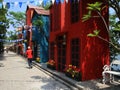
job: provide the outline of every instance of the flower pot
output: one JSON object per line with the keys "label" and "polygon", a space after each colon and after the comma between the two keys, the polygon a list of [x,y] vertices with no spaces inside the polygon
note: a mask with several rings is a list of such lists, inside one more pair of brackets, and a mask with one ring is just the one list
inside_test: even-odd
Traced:
{"label": "flower pot", "polygon": [[49,64],[47,64],[47,68],[52,69],[50,70],[55,70],[55,66],[53,66]]}
{"label": "flower pot", "polygon": [[40,63],[40,58],[38,56],[36,59],[36,62]]}
{"label": "flower pot", "polygon": [[74,80],[79,81],[83,80],[81,78],[81,73],[78,73],[74,75]]}
{"label": "flower pot", "polygon": [[64,74],[68,77],[72,78],[72,75],[68,72],[67,72]]}

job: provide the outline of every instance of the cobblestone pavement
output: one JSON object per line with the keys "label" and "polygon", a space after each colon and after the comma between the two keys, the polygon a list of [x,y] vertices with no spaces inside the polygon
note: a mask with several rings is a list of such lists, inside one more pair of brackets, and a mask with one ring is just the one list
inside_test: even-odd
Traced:
{"label": "cobblestone pavement", "polygon": [[0,90],[68,90],[70,89],[66,86],[60,83],[44,73],[38,69],[34,67],[31,69],[28,68],[27,63],[23,58],[15,54],[16,53],[9,52],[8,54],[6,53],[5,52],[4,56],[0,55]]}

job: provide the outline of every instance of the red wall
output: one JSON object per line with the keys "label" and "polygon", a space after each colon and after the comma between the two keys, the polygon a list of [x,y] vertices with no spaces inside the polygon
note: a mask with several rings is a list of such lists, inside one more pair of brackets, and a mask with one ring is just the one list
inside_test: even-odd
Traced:
{"label": "red wall", "polygon": [[[32,26],[32,22],[31,21],[34,9],[33,8],[29,8],[29,6],[26,11],[26,25],[31,26]],[[31,42],[32,38],[32,31],[31,29],[30,33],[27,33],[30,31],[26,31],[28,32],[26,33],[31,35],[27,35],[31,37],[28,38],[30,38],[28,42],[28,45],[32,47],[32,40]]]}
{"label": "red wall", "polygon": [[[100,39],[96,37],[89,37],[86,35],[93,32],[93,30],[98,29],[100,30],[100,35],[106,39],[108,40],[109,39],[108,34],[104,25],[100,18],[95,19],[91,19],[85,22],[82,22],[81,18],[84,16],[82,15],[87,13],[86,6],[86,4],[91,1],[91,2],[96,1],[94,0],[80,0],[80,20],[78,23],[72,24],[70,22],[70,3],[66,4],[66,3],[63,4],[59,4],[59,11],[58,11],[60,15],[58,16],[54,14],[54,10],[56,6],[55,4],[51,7],[51,11],[52,19],[51,17],[52,22],[51,27],[52,28],[50,33],[50,37],[49,41],[52,42],[54,42],[56,37],[57,36],[62,34],[65,33],[67,34],[67,42],[66,47],[67,45],[66,55],[67,55],[66,59],[67,65],[71,64],[70,61],[71,61],[70,54],[71,56],[70,47],[70,40],[74,38],[79,38],[80,40],[80,67],[82,74],[82,80],[88,80],[92,79],[101,78],[103,69],[102,69],[105,64],[109,64],[109,47],[108,43],[107,43]],[[53,20],[59,17],[60,17],[60,20],[58,24],[60,24],[60,28],[57,30],[54,29],[54,25],[56,25],[55,21]],[[58,64],[57,57],[57,45],[55,48],[55,60]],[[108,10],[104,16],[105,17],[108,22]],[[56,68],[58,68],[57,66]],[[96,0],[97,1],[99,0]]]}

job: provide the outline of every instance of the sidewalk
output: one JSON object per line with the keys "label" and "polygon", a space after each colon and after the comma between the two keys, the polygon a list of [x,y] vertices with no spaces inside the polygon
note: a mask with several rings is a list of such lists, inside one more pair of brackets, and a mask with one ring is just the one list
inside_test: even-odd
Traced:
{"label": "sidewalk", "polygon": [[[2,55],[0,55],[0,90],[71,90],[70,87],[69,87],[58,81],[54,79],[50,76],[45,73],[41,70],[37,69],[39,68],[34,67],[31,69],[28,68],[28,63],[26,62],[26,58],[21,57],[21,55],[16,55],[18,54],[11,52],[7,52],[9,53],[5,53]],[[74,90],[73,88],[72,90]]]}
{"label": "sidewalk", "polygon": [[81,81],[83,82],[79,81],[79,82],[71,79],[67,77],[66,77],[64,73],[58,72],[56,70],[52,70],[48,69],[46,64],[44,63],[39,64],[39,63],[34,62],[34,64],[35,64],[41,68],[51,73],[57,77],[71,84],[72,85],[73,85],[79,88],[79,89],[86,90],[120,90],[120,81],[118,82],[113,82],[112,84],[108,83],[106,84],[102,84],[102,79],[95,80],[85,81]]}

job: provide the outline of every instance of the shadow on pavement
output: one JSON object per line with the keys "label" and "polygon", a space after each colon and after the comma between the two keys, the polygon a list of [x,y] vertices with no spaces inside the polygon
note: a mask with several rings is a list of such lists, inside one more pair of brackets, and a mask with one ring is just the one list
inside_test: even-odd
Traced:
{"label": "shadow on pavement", "polygon": [[41,79],[41,76],[33,76],[30,78],[37,79]]}
{"label": "shadow on pavement", "polygon": [[19,55],[9,54],[4,56],[5,57],[15,57]]}
{"label": "shadow on pavement", "polygon": [[0,67],[4,67],[4,64],[2,63],[0,63]]}
{"label": "shadow on pavement", "polygon": [[2,53],[4,54],[0,54],[0,60],[5,60],[6,57],[14,57],[18,56],[18,55],[10,53]]}
{"label": "shadow on pavement", "polygon": [[[63,84],[60,84],[59,80],[58,82],[54,82],[56,81],[57,81],[57,80],[50,77],[49,78],[47,77],[35,76],[30,77],[36,80],[40,81],[45,84],[41,87],[41,89],[46,90],[63,90]],[[64,88],[64,90],[71,90],[68,88]],[[66,85],[65,87],[67,87]]]}
{"label": "shadow on pavement", "polygon": [[0,61],[1,61],[5,60],[4,54],[0,54]]}

